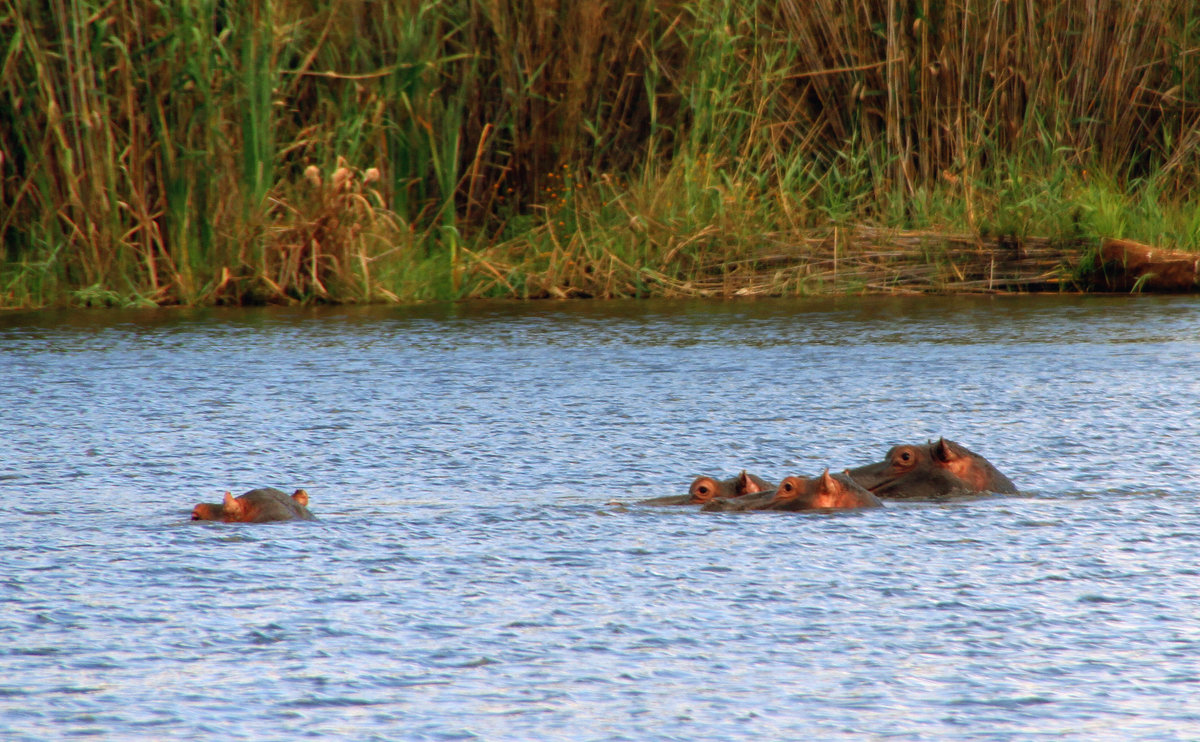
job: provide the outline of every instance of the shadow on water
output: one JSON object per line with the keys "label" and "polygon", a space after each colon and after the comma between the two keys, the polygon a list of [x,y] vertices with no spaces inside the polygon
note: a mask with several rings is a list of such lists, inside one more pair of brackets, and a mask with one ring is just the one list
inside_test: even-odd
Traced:
{"label": "shadow on water", "polygon": [[824,344],[887,343],[962,344],[1140,342],[1169,339],[1192,325],[1197,300],[1193,297],[1075,295],[899,297],[830,297],[814,299],[579,301],[547,302],[478,302],[395,306],[381,305],[357,306],[162,308],[153,310],[69,309],[0,313],[0,342],[106,332],[135,337],[199,331],[236,332],[313,331],[316,335],[370,333],[383,329],[433,333],[485,342],[491,330],[528,337],[570,335],[558,344],[589,348],[617,337],[628,342],[695,346],[732,334],[740,347],[760,348],[795,340]]}

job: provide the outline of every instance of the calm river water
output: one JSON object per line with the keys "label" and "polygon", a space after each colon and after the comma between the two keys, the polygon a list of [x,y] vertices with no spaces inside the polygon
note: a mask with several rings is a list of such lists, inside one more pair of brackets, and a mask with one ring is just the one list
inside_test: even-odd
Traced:
{"label": "calm river water", "polygon": [[[1003,297],[899,300],[589,303],[434,307],[46,313],[0,315],[0,738],[458,740],[993,739],[1200,739],[1200,302],[1196,298]],[[1024,494],[950,504],[892,504],[882,510],[837,514],[729,513],[636,505],[643,498],[683,492],[697,473],[812,474],[878,460],[891,444],[947,436],[990,458]],[[307,489],[320,522],[253,525],[191,524],[191,506],[261,486]]]}

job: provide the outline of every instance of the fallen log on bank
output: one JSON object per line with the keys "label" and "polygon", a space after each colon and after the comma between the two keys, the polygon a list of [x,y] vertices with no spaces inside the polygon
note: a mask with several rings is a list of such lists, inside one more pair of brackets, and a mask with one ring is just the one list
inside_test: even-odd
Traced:
{"label": "fallen log on bank", "polygon": [[1142,292],[1187,293],[1200,290],[1200,254],[1173,250],[1166,250],[1123,239],[1106,239],[1102,242],[1098,255],[1098,263],[1092,283],[1100,290]]}
{"label": "fallen log on bank", "polygon": [[1046,238],[985,237],[927,232],[860,228],[797,240],[792,235],[767,238],[768,245],[750,256],[702,265],[693,280],[673,282],[669,289],[675,294],[731,297],[853,293],[921,294],[926,293],[1121,292],[1188,292],[1200,290],[1200,254],[1163,250],[1126,240],[1105,239],[1098,249],[1083,240],[1054,240]]}

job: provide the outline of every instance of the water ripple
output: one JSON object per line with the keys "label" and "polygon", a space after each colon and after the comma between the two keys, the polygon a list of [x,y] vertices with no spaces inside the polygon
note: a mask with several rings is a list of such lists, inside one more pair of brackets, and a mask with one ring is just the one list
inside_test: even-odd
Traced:
{"label": "water ripple", "polygon": [[[1195,555],[1200,536],[1199,398],[1200,304],[1193,299],[1008,298],[725,303],[701,302],[79,313],[0,316],[1,488],[0,726],[5,738],[234,739],[867,739],[1193,739],[1200,735],[1200,629],[1192,616],[1200,591]],[[987,454],[1024,490],[1022,495],[948,504],[893,503],[881,510],[837,514],[717,513],[639,505],[637,500],[682,492],[694,475],[751,470],[773,479],[876,461],[891,444],[945,435]],[[250,526],[190,523],[191,505],[265,485],[309,489],[320,522]]]}

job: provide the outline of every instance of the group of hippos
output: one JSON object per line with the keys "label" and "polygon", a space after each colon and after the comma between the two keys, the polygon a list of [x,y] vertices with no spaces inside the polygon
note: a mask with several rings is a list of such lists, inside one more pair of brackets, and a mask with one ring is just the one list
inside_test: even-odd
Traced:
{"label": "group of hippos", "polygon": [[[985,458],[952,441],[942,438],[934,443],[892,446],[882,461],[846,470],[841,474],[824,473],[812,478],[789,476],[776,485],[743,470],[737,477],[723,480],[702,476],[694,480],[687,494],[646,500],[641,504],[660,505],[701,505],[703,511],[733,511],[766,510],[789,511],[855,509],[881,506],[884,499],[939,500],[985,493],[1018,494],[1017,487]],[[261,522],[316,519],[308,508],[309,497],[305,490],[298,489],[290,496],[277,489],[263,487],[235,497],[227,491],[221,504],[196,504],[191,520],[235,522]]]}
{"label": "group of hippos", "polygon": [[827,469],[819,476],[810,479],[790,475],[777,485],[745,471],[735,477],[723,480],[702,476],[694,480],[687,495],[657,498],[643,502],[655,505],[702,505],[702,511],[778,510],[783,511],[834,510],[879,507],[884,499],[936,501],[985,493],[1018,494],[1017,487],[985,458],[952,441],[941,438],[936,442],[914,445],[898,445],[891,448],[882,461],[832,474]]}

